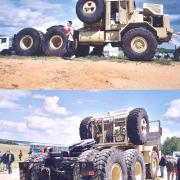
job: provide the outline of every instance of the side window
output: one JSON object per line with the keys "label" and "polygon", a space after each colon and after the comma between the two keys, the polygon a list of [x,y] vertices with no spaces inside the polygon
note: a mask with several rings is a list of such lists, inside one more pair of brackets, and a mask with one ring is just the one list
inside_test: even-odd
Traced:
{"label": "side window", "polygon": [[120,12],[119,11],[118,6],[118,2],[116,1],[112,1],[111,4],[111,20],[116,20],[116,13]]}
{"label": "side window", "polygon": [[5,38],[1,38],[0,41],[0,43],[6,43],[7,41],[7,39]]}

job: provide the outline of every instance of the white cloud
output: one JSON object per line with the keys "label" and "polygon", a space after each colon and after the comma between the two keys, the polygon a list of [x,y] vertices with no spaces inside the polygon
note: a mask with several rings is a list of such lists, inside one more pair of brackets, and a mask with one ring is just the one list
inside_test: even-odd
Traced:
{"label": "white cloud", "polygon": [[16,102],[21,98],[23,98],[29,95],[31,93],[27,91],[16,91],[4,90],[0,90],[0,109],[13,109],[19,107],[18,103]]}
{"label": "white cloud", "polygon": [[39,94],[33,96],[33,98],[37,99],[44,100],[44,102],[43,107],[42,107],[45,112],[53,114],[62,115],[67,115],[68,113],[65,107],[61,107],[59,104],[60,98],[57,96],[46,96],[38,95]]}
{"label": "white cloud", "polygon": [[15,103],[10,101],[3,100],[0,100],[0,109],[13,109],[18,107],[19,106]]}
{"label": "white cloud", "polygon": [[166,139],[166,138],[170,137],[168,138],[175,137],[180,137],[180,131],[176,130],[173,128],[174,129],[167,128],[163,128],[162,141],[163,143]]}
{"label": "white cloud", "polygon": [[24,0],[18,1],[20,2],[9,0],[1,0],[0,19],[0,24],[1,24],[0,28],[0,32],[3,33],[10,34],[12,35],[21,29],[27,27],[32,27],[36,28],[45,32],[46,29],[54,25],[61,24],[61,22],[59,19],[60,16],[64,16],[65,14],[64,6],[60,3],[55,3],[39,0],[34,1]]}
{"label": "white cloud", "polygon": [[171,101],[167,110],[165,114],[165,119],[168,120],[179,120],[180,123],[180,99],[176,99],[176,100]]}
{"label": "white cloud", "polygon": [[11,132],[13,135],[14,131],[16,133],[25,133],[27,129],[26,126],[27,125],[23,122],[10,121],[4,120],[0,120],[0,131],[3,132]]}
{"label": "white cloud", "polygon": [[79,127],[81,120],[82,119],[77,116],[72,116],[66,117],[62,119],[54,119],[41,116],[28,116],[30,117],[25,117],[25,119],[24,120],[20,122],[4,120],[0,120],[0,126],[1,138],[5,138],[16,139],[13,137],[17,137],[17,134],[20,134],[21,139],[19,140],[25,140],[33,142],[42,142],[47,143],[62,144],[69,145],[80,140],[79,135]]}
{"label": "white cloud", "polygon": [[25,117],[26,121],[27,119],[26,123],[28,128],[36,130],[46,130],[53,127],[55,125],[54,120],[46,117],[36,116],[31,116],[29,117]]}

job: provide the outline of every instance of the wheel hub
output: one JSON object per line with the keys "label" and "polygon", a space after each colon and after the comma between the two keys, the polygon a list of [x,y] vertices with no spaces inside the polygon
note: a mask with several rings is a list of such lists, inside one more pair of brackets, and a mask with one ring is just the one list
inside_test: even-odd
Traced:
{"label": "wheel hub", "polygon": [[61,48],[63,44],[63,40],[61,36],[57,35],[53,36],[50,40],[50,45],[51,49],[57,50],[57,49]]}
{"label": "wheel hub", "polygon": [[142,53],[146,51],[148,46],[147,40],[145,38],[138,36],[140,37],[137,37],[133,38],[131,42],[131,46],[132,50],[136,52],[137,53]]}
{"label": "wheel hub", "polygon": [[122,169],[120,165],[116,163],[116,164],[113,165],[111,169],[111,180],[123,180],[123,175],[122,177],[123,172],[122,174]]}
{"label": "wheel hub", "polygon": [[138,161],[137,161],[135,165],[135,179],[138,180],[142,180],[142,172],[143,172],[141,163]]}
{"label": "wheel hub", "polygon": [[24,50],[28,50],[32,47],[33,43],[33,38],[29,35],[25,35],[27,36],[22,37],[20,41],[20,48]]}
{"label": "wheel hub", "polygon": [[96,3],[92,1],[88,1],[84,4],[83,8],[83,12],[87,14],[93,14],[96,10]]}
{"label": "wheel hub", "polygon": [[146,135],[147,133],[147,124],[146,119],[143,118],[141,121],[141,130],[143,135]]}
{"label": "wheel hub", "polygon": [[152,169],[154,173],[157,171],[158,162],[157,161],[154,157],[152,160]]}

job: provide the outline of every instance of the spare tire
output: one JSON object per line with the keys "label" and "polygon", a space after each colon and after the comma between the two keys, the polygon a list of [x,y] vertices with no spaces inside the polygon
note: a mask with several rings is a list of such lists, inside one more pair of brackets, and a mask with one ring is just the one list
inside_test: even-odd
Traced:
{"label": "spare tire", "polygon": [[138,108],[131,111],[128,116],[127,122],[127,126],[128,136],[131,142],[135,145],[144,145],[147,141],[147,139],[149,131],[149,121],[147,113],[143,108]]}
{"label": "spare tire", "polygon": [[45,54],[45,55],[50,56],[59,56],[61,57],[65,55],[66,51],[67,42],[68,40],[66,35],[64,34],[65,30],[64,28],[63,28],[56,27],[52,28],[45,34],[43,46],[43,50]]}
{"label": "spare tire", "polygon": [[80,125],[79,132],[80,130],[80,136],[81,140],[90,139],[92,138],[92,135],[90,129],[90,122],[92,117],[91,116],[89,117],[85,117],[87,118],[83,119]]}
{"label": "spare tire", "polygon": [[97,22],[103,17],[105,9],[105,5],[104,0],[78,0],[76,7],[76,13],[80,20],[85,23],[90,24],[96,23]]}
{"label": "spare tire", "polygon": [[13,43],[13,47],[17,55],[24,56],[33,56],[40,55],[42,51],[42,45],[43,33],[40,32],[35,29],[31,28],[26,28],[22,30],[16,35],[15,35]]}

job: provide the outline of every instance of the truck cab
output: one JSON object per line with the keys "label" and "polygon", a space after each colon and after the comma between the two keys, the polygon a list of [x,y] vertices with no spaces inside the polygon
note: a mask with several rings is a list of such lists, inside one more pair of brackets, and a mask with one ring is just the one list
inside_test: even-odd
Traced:
{"label": "truck cab", "polygon": [[4,51],[2,50],[7,50],[11,48],[12,46],[12,38],[8,36],[0,36],[0,52]]}
{"label": "truck cab", "polygon": [[158,44],[165,42],[169,42],[171,38],[173,30],[171,29],[169,16],[164,14],[162,4],[158,4],[144,3],[142,11],[138,11],[134,0],[119,0],[91,1],[79,0],[77,4],[77,14],[80,20],[84,22],[84,27],[79,30],[79,45],[105,46],[109,43],[116,47],[122,47],[125,54],[128,58],[133,59],[137,59],[150,60],[154,57],[156,49]]}

